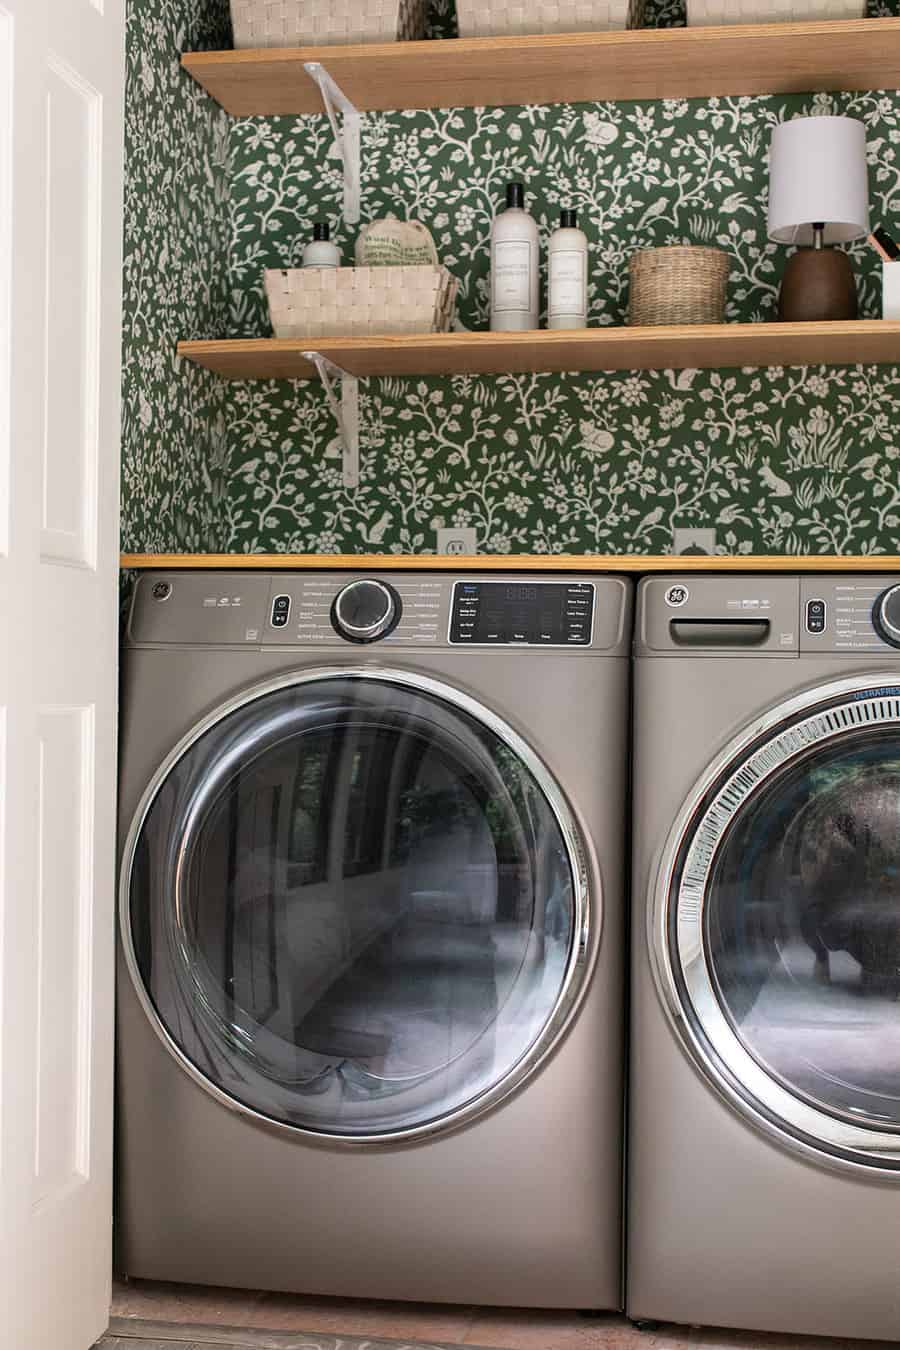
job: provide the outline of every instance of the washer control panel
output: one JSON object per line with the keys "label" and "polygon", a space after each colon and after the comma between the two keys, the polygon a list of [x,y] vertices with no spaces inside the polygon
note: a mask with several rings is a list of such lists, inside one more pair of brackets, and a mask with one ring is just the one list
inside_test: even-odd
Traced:
{"label": "washer control panel", "polygon": [[801,578],[801,652],[824,651],[850,655],[879,652],[890,656],[892,647],[900,647],[900,577],[885,575],[829,576],[807,577]]}
{"label": "washer control panel", "polygon": [[453,592],[449,636],[450,644],[487,645],[590,646],[593,628],[595,586],[588,582],[544,582],[524,580],[518,581],[455,581]]}

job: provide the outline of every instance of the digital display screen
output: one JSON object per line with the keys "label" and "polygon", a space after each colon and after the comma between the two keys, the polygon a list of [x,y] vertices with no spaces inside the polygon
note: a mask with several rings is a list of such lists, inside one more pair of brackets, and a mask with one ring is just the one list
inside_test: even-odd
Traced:
{"label": "digital display screen", "polygon": [[454,587],[450,635],[450,643],[475,645],[520,644],[552,646],[590,645],[593,620],[594,586],[589,583],[531,583],[457,582]]}

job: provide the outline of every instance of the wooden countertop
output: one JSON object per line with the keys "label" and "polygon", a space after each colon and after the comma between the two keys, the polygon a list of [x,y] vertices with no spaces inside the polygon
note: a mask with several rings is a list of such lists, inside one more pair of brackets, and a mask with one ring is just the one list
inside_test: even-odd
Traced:
{"label": "wooden countertop", "polygon": [[121,565],[124,569],[319,570],[388,571],[398,570],[441,571],[603,572],[640,574],[655,572],[883,572],[900,571],[900,555],[867,555],[863,556],[807,555],[702,556],[696,555],[503,555],[455,556],[451,555],[309,554],[122,554]]}

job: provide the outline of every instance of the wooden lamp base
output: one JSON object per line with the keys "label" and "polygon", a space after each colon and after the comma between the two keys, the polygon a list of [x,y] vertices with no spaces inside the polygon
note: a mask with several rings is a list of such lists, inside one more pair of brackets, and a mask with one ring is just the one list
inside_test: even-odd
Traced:
{"label": "wooden lamp base", "polygon": [[788,259],[783,276],[778,305],[778,320],[785,322],[791,322],[852,320],[858,318],[858,299],[852,267],[847,254],[839,249],[827,247],[823,248],[801,248]]}

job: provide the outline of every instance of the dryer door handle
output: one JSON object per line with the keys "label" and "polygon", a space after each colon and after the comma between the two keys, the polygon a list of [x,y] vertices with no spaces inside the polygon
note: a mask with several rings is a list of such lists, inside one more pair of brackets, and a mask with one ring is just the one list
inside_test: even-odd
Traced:
{"label": "dryer door handle", "polygon": [[731,617],[719,619],[693,618],[670,619],[670,632],[673,642],[680,646],[705,647],[720,647],[724,646],[753,647],[762,645],[767,640],[770,630],[770,621],[765,619]]}

